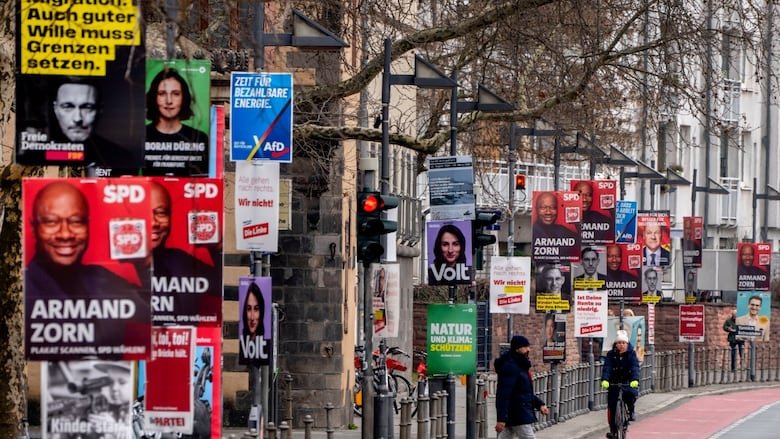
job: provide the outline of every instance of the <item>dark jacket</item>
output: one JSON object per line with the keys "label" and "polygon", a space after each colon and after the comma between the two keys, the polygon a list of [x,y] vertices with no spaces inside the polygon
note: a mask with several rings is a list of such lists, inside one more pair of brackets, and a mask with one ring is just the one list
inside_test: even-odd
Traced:
{"label": "dark jacket", "polygon": [[640,371],[639,362],[633,346],[629,342],[627,351],[621,356],[614,347],[607,353],[602,370],[602,380],[606,380],[613,384],[621,383],[626,384],[634,380],[640,380]]}
{"label": "dark jacket", "polygon": [[736,338],[737,330],[737,326],[734,318],[731,317],[725,321],[723,325],[723,330],[728,333],[727,338],[730,345],[733,346],[739,344],[743,342],[742,340],[737,340]]}
{"label": "dark jacket", "polygon": [[531,364],[527,357],[523,356],[516,352],[510,351],[495,360],[494,366],[498,376],[496,399],[497,422],[504,422],[509,426],[533,424],[537,419],[534,411],[546,404],[534,394],[531,373]]}

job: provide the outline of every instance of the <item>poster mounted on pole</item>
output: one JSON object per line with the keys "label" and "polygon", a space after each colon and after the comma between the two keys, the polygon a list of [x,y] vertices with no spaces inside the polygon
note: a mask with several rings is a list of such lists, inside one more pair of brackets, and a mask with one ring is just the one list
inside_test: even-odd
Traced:
{"label": "poster mounted on pole", "polygon": [[145,57],[138,1],[104,2],[83,2],[24,0],[16,0],[17,47],[16,110],[16,162],[25,165],[42,165],[93,166],[102,170],[97,176],[113,177],[112,168],[133,168],[137,171],[143,164],[144,128],[143,124]]}
{"label": "poster mounted on pole", "polygon": [[397,337],[400,321],[400,268],[398,264],[394,263],[389,263],[379,264],[373,263],[370,267],[370,277],[373,302],[374,316],[374,337],[378,339],[384,337]]}
{"label": "poster mounted on pole", "polygon": [[572,180],[570,184],[571,191],[579,192],[582,202],[582,211],[581,234],[583,245],[608,244],[615,243],[615,211],[617,196],[617,182],[613,180]]}
{"label": "poster mounted on pole", "polygon": [[588,337],[601,338],[606,337],[607,333],[608,303],[607,294],[602,291],[582,291],[578,290],[574,292],[574,331],[575,337]]}
{"label": "poster mounted on pole", "polygon": [[268,160],[287,163],[291,163],[293,142],[292,132],[293,122],[293,79],[291,73],[241,72],[231,72],[230,161],[251,160]]}
{"label": "poster mounted on pole", "polygon": [[637,201],[618,200],[615,212],[615,243],[624,244],[632,244],[636,242],[637,226],[637,213],[638,205]]}
{"label": "poster mounted on pole", "polygon": [[475,219],[476,200],[474,192],[474,174],[472,156],[447,156],[445,157],[432,157],[428,159],[428,175],[431,219],[436,220],[461,219]]}
{"label": "poster mounted on pole", "polygon": [[739,242],[737,249],[738,258],[737,265],[737,291],[769,291],[770,283],[771,263],[772,243],[761,243]]}
{"label": "poster mounted on pole", "polygon": [[705,336],[705,314],[704,305],[679,305],[679,342],[704,342]]}
{"label": "poster mounted on pole", "polygon": [[683,268],[702,268],[703,231],[703,217],[699,216],[687,216],[683,218]]}
{"label": "poster mounted on pole", "polygon": [[268,365],[270,361],[273,334],[272,333],[272,321],[271,310],[273,305],[271,293],[272,289],[271,277],[240,277],[239,285],[239,364]]}
{"label": "poster mounted on pole", "polygon": [[23,222],[23,258],[25,305],[25,354],[28,359],[56,361],[77,360],[89,357],[111,360],[134,360],[149,357],[151,341],[151,269],[142,262],[148,257],[152,231],[151,187],[149,179],[128,177],[119,179],[25,179],[22,184]]}
{"label": "poster mounted on pole", "polygon": [[472,304],[428,304],[427,339],[427,365],[429,374],[473,374],[476,370],[477,324],[476,305]]}
{"label": "poster mounted on pole", "polygon": [[532,239],[533,259],[535,263],[564,261],[571,262],[579,262],[581,247],[581,219],[582,203],[579,193],[573,192],[533,191],[532,228]]}
{"label": "poster mounted on pole", "polygon": [[151,238],[153,275],[152,279],[153,307],[153,321],[155,325],[174,324],[198,325],[207,324],[220,324],[222,320],[222,282],[223,204],[222,179],[154,177],[151,186],[153,225]]}
{"label": "poster mounted on pole", "polygon": [[664,212],[656,211],[641,211],[637,218],[638,236],[637,243],[642,246],[642,257],[644,266],[660,267],[666,267],[671,265],[671,256],[672,252],[670,230],[670,216],[668,211]]}
{"label": "poster mounted on pole", "polygon": [[530,314],[530,290],[531,264],[530,257],[509,257],[495,256],[491,259],[490,276],[490,313]]}
{"label": "poster mounted on pole", "polygon": [[278,249],[279,213],[279,164],[275,162],[249,161],[236,162],[235,191],[235,218],[236,248],[242,250],[246,250],[275,253]]}
{"label": "poster mounted on pole", "polygon": [[472,268],[472,222],[467,220],[453,220],[449,221],[431,221],[426,224],[426,237],[428,261],[428,285],[444,285],[471,284]]}
{"label": "poster mounted on pole", "polygon": [[151,361],[146,362],[146,387],[144,399],[144,430],[150,432],[193,434],[193,408],[194,400],[190,378],[195,352],[195,328],[191,326],[167,326],[153,328]]}

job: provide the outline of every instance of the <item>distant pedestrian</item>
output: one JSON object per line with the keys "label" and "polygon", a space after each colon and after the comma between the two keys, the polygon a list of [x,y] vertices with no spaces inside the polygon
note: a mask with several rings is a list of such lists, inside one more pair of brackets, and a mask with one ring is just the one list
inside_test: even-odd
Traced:
{"label": "distant pedestrian", "polygon": [[741,364],[743,358],[744,340],[738,340],[736,337],[738,331],[736,323],[736,313],[734,310],[730,317],[723,323],[723,330],[728,333],[727,337],[731,352],[731,370],[732,372],[736,370],[736,355],[738,349],[740,361]]}
{"label": "distant pedestrian", "polygon": [[498,433],[498,439],[535,439],[533,425],[537,420],[534,410],[538,410],[544,415],[549,415],[549,410],[543,401],[534,394],[532,378],[531,365],[529,358],[529,341],[526,337],[518,335],[511,338],[510,349],[493,363],[498,376],[496,395],[497,422],[495,429]]}

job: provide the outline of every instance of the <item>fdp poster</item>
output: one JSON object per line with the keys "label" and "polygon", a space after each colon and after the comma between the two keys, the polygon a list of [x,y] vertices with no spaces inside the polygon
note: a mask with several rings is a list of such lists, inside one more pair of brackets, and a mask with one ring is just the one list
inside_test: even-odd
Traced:
{"label": "fdp poster", "polygon": [[278,250],[279,214],[279,164],[274,162],[242,161],[236,163],[235,190],[235,222],[236,244],[237,249],[274,253]]}
{"label": "fdp poster", "polygon": [[466,220],[455,220],[451,221],[433,221],[426,224],[427,231],[426,235],[428,263],[428,285],[443,285],[470,284],[472,272],[472,243],[471,222]]}
{"label": "fdp poster", "polygon": [[132,421],[133,386],[134,381],[132,363],[128,361],[107,362],[103,361],[73,361],[71,362],[42,362],[41,367],[41,423],[42,437],[57,438],[103,437],[120,438],[133,438]]}
{"label": "fdp poster", "polygon": [[615,243],[624,244],[632,244],[636,242],[637,232],[637,213],[638,205],[637,201],[618,200],[615,215]]}
{"label": "fdp poster", "polygon": [[144,128],[143,124],[145,56],[137,1],[114,2],[110,5],[87,2],[16,0],[17,9],[17,65],[20,73],[16,79],[16,162],[25,165],[47,165],[94,166],[98,176],[113,176],[110,168],[121,167],[141,168],[143,162]]}
{"label": "fdp poster", "polygon": [[270,277],[240,277],[239,285],[239,364],[268,365],[271,357],[272,329],[272,283]]}
{"label": "fdp poster", "polygon": [[382,264],[371,264],[370,269],[370,275],[372,292],[374,316],[374,338],[391,337],[397,337],[400,323],[400,268],[398,264],[392,263],[386,263]]}
{"label": "fdp poster", "polygon": [[610,302],[624,300],[632,302],[641,302],[641,283],[640,279],[642,271],[642,247],[638,244],[614,244],[606,246],[607,264],[607,275],[606,288]]}
{"label": "fdp poster", "polygon": [[533,196],[532,225],[532,241],[533,259],[535,263],[548,261],[553,262],[563,261],[578,262],[580,257],[581,237],[581,223],[582,203],[578,192],[544,192],[534,191]]}
{"label": "fdp poster", "polygon": [[582,243],[591,245],[598,244],[612,244],[615,240],[615,211],[617,196],[617,182],[613,180],[572,180],[570,184],[571,191],[579,192],[582,202],[582,212],[581,231]]}
{"label": "fdp poster", "polygon": [[192,434],[193,426],[193,393],[191,389],[190,377],[195,353],[195,328],[190,326],[153,327],[152,340],[152,353],[151,360],[147,362],[145,371],[146,383],[144,402],[144,430],[150,432],[162,432]]}
{"label": "fdp poster", "polygon": [[668,212],[648,211],[641,211],[637,218],[638,236],[637,243],[642,246],[642,251],[643,265],[656,267],[661,266],[665,267],[671,265],[671,248],[670,225],[670,217]]}
{"label": "fdp poster", "polygon": [[691,217],[683,217],[683,266],[686,268],[702,268],[703,231],[703,217],[699,216],[693,216]]}
{"label": "fdp poster", "polygon": [[151,259],[143,262],[152,264],[153,322],[158,325],[175,323],[192,325],[209,324],[220,324],[222,320],[222,273],[223,213],[222,179],[163,178],[153,178],[151,189],[153,221],[151,240],[152,248]]}
{"label": "fdp poster", "polygon": [[269,160],[288,163],[292,162],[293,139],[292,135],[293,119],[293,79],[291,73],[245,72],[231,72],[231,81],[230,156],[232,161],[249,160]]}
{"label": "fdp poster", "polygon": [[173,60],[149,59],[146,64],[146,88],[145,175],[162,175],[207,177],[209,173],[210,85],[210,60],[180,59]]}
{"label": "fdp poster", "polygon": [[758,243],[740,242],[737,248],[738,259],[737,264],[737,291],[769,291],[770,283],[771,252],[772,248],[772,243]]}
{"label": "fdp poster", "polygon": [[476,372],[476,366],[477,327],[476,304],[428,304],[427,341],[427,365],[429,374],[471,374]]}
{"label": "fdp poster", "polygon": [[490,276],[490,313],[530,314],[530,288],[531,262],[529,257],[511,257],[495,256],[491,259]]}
{"label": "fdp poster", "polygon": [[428,159],[428,176],[431,216],[432,220],[465,219],[475,219],[475,214],[474,173],[472,156],[448,156],[446,157],[432,157]]}
{"label": "fdp poster", "polygon": [[100,179],[74,179],[24,179],[23,184],[23,233],[25,312],[25,354],[29,360],[75,360],[91,357],[114,360],[148,358],[151,341],[151,271],[141,263],[148,257],[152,233],[151,183],[144,178]]}

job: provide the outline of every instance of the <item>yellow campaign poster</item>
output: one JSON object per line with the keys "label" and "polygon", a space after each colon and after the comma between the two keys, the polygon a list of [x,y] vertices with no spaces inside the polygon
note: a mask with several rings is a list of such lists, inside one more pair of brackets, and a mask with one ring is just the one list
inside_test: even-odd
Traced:
{"label": "yellow campaign poster", "polygon": [[16,162],[23,165],[53,165],[86,166],[92,169],[91,176],[113,177],[125,174],[138,175],[143,164],[145,51],[142,40],[139,0],[17,0],[17,60],[18,70],[16,94],[17,116]]}
{"label": "yellow campaign poster", "polygon": [[20,65],[22,74],[72,75],[84,76],[105,76],[107,62],[116,59],[116,46],[139,46],[141,41],[138,5],[132,0],[20,0],[20,34],[22,41],[20,47],[21,61]]}

